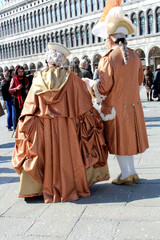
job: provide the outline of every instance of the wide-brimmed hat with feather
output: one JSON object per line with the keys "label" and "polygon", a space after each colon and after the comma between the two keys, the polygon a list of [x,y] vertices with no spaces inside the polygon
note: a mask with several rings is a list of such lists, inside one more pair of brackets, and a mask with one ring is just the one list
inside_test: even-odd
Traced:
{"label": "wide-brimmed hat with feather", "polygon": [[135,28],[131,21],[126,17],[123,10],[121,6],[121,2],[126,0],[108,0],[105,7],[102,15],[98,23],[93,27],[92,32],[93,34],[97,36],[105,39],[110,35],[118,33],[121,33],[125,35],[129,35],[134,33],[135,32]]}

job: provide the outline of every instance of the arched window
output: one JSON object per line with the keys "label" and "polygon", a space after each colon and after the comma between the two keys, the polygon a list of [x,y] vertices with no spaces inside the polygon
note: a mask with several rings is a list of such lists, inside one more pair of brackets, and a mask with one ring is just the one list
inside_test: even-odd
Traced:
{"label": "arched window", "polygon": [[24,31],[26,31],[26,19],[24,14],[23,16],[23,23]]}
{"label": "arched window", "polygon": [[103,8],[102,0],[97,0],[97,8],[98,10]]}
{"label": "arched window", "polygon": [[47,6],[46,9],[46,23],[49,24],[49,11]]}
{"label": "arched window", "polygon": [[52,24],[54,21],[54,11],[52,6],[50,6],[50,10],[51,22]]}
{"label": "arched window", "polygon": [[12,42],[11,47],[12,55],[13,59],[15,57],[14,50],[14,46]]}
{"label": "arched window", "polygon": [[59,4],[60,14],[60,20],[63,20],[63,8],[62,3]]}
{"label": "arched window", "polygon": [[140,24],[140,35],[145,35],[145,19],[144,12],[141,12],[139,16]]}
{"label": "arched window", "polygon": [[21,55],[20,42],[18,40],[18,56],[22,56]]}
{"label": "arched window", "polygon": [[70,32],[71,36],[71,47],[74,47],[74,42],[75,38],[74,31],[72,28]]}
{"label": "arched window", "polygon": [[50,43],[51,38],[50,40],[50,34],[47,34],[47,45],[49,41]]}
{"label": "arched window", "polygon": [[105,7],[108,0],[103,0],[103,7]]}
{"label": "arched window", "polygon": [[23,41],[21,41],[21,55],[24,56],[24,48]]}
{"label": "arched window", "polygon": [[80,14],[84,14],[84,7],[85,5],[84,0],[80,0]]}
{"label": "arched window", "polygon": [[72,0],[70,0],[69,4],[70,6],[70,17],[73,17],[74,10],[74,6]]}
{"label": "arched window", "polygon": [[59,19],[59,13],[57,4],[55,4],[55,21],[57,22]]}
{"label": "arched window", "polygon": [[156,13],[156,32],[160,32],[160,8],[157,8]]}
{"label": "arched window", "polygon": [[35,43],[33,37],[31,41],[32,49],[32,54],[35,54]]}
{"label": "arched window", "polygon": [[57,44],[58,43],[60,42],[59,33],[57,31],[55,34]]}
{"label": "arched window", "polygon": [[39,41],[40,53],[42,53],[42,48],[43,50],[42,43],[42,39],[43,38],[39,37]]}
{"label": "arched window", "polygon": [[19,21],[18,16],[16,19],[17,31],[19,34]]}
{"label": "arched window", "polygon": [[23,30],[23,24],[21,15],[19,19],[20,27],[20,32],[24,31]]}
{"label": "arched window", "polygon": [[30,19],[31,29],[33,29],[33,16],[31,12],[30,14]]}
{"label": "arched window", "polygon": [[25,39],[24,43],[24,47],[25,55],[28,55],[27,48],[27,41]]}
{"label": "arched window", "polygon": [[[92,43],[95,43],[95,35],[92,34]],[[91,25],[91,29],[94,27],[95,23],[92,23]]]}
{"label": "arched window", "polygon": [[51,41],[54,42],[55,42],[55,38],[54,33],[51,33]]}
{"label": "arched window", "polygon": [[38,38],[36,36],[35,41],[35,50],[37,54],[38,52]]}
{"label": "arched window", "polygon": [[75,16],[78,16],[79,8],[79,0],[76,0],[75,3]]}
{"label": "arched window", "polygon": [[15,41],[15,47],[14,45],[15,49],[15,57],[17,57],[17,45]]}
{"label": "arched window", "polygon": [[134,25],[136,29],[136,33],[133,35],[131,36],[136,36],[137,34],[137,17],[135,13],[133,13],[131,17],[131,20]]}
{"label": "arched window", "polygon": [[82,26],[80,30],[81,34],[81,45],[84,45],[85,43],[85,35],[84,28]]}
{"label": "arched window", "polygon": [[31,52],[31,42],[29,38],[28,40],[28,53],[30,56]]}
{"label": "arched window", "polygon": [[66,47],[69,48],[70,46],[70,39],[69,35],[68,30],[65,32],[66,42]]}
{"label": "arched window", "polygon": [[27,21],[27,29],[29,30],[30,29],[29,18],[29,14],[27,14],[27,19],[26,17]]}
{"label": "arched window", "polygon": [[90,29],[88,24],[86,27],[86,38],[87,44],[90,44]]}
{"label": "arched window", "polygon": [[86,13],[89,13],[90,11],[90,0],[86,0]]}
{"label": "arched window", "polygon": [[69,16],[69,7],[67,1],[65,1],[64,5],[65,15],[66,20]]}
{"label": "arched window", "polygon": [[60,36],[61,44],[64,44],[64,35],[63,31],[61,31]]}
{"label": "arched window", "polygon": [[75,31],[76,37],[76,46],[79,46],[80,44],[80,38],[78,26]]}
{"label": "arched window", "polygon": [[45,50],[47,46],[46,37],[47,36],[43,35],[43,44]]}
{"label": "arched window", "polygon": [[1,23],[2,35],[2,36],[6,35],[4,33],[4,28],[3,23]]}
{"label": "arched window", "polygon": [[8,35],[10,35],[10,25],[8,20],[7,23]]}
{"label": "arched window", "polygon": [[8,58],[8,48],[6,44],[6,58]]}
{"label": "arched window", "polygon": [[36,11],[34,11],[34,18],[35,28],[37,28],[38,24],[38,17]]}
{"label": "arched window", "polygon": [[42,24],[45,25],[45,16],[44,7],[42,10]]}
{"label": "arched window", "polygon": [[11,47],[9,43],[8,48],[8,57],[11,58]]}
{"label": "arched window", "polygon": [[16,33],[16,22],[14,18],[13,21],[13,32]]}
{"label": "arched window", "polygon": [[91,3],[91,11],[96,11],[96,0],[92,0]]}
{"label": "arched window", "polygon": [[42,21],[42,17],[41,12],[42,11],[38,10],[38,25],[41,26]]}
{"label": "arched window", "polygon": [[147,17],[148,19],[148,34],[152,34],[153,32],[153,14],[152,10],[149,10],[148,13]]}
{"label": "arched window", "polygon": [[10,22],[10,34],[13,34],[13,24],[11,19]]}

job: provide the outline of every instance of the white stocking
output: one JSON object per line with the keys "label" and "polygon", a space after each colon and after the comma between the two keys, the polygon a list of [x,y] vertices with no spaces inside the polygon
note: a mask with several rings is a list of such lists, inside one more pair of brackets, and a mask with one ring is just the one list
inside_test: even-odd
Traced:
{"label": "white stocking", "polygon": [[123,179],[131,175],[136,173],[134,166],[134,157],[133,155],[129,156],[124,156],[116,155],[117,160],[121,170],[121,175],[120,179]]}
{"label": "white stocking", "polygon": [[130,155],[132,156],[126,156],[128,159],[129,168],[130,174],[131,175],[135,174],[136,172],[134,165],[134,155]]}

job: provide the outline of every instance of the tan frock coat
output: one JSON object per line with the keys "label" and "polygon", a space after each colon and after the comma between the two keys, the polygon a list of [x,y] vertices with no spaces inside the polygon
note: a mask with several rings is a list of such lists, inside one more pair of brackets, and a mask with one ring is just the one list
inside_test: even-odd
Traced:
{"label": "tan frock coat", "polygon": [[116,116],[113,120],[105,121],[105,135],[110,154],[123,155],[133,155],[144,152],[148,147],[148,142],[143,111],[139,93],[140,91],[139,87],[142,83],[144,79],[143,68],[139,56],[135,52],[128,48],[129,56],[128,65],[124,64],[121,51],[119,47],[116,47],[100,60],[98,69],[100,82],[97,86],[100,94],[108,96],[102,103],[101,111],[105,114],[110,114],[113,107],[115,108],[116,112]]}
{"label": "tan frock coat", "polygon": [[85,84],[79,77],[72,73],[61,70],[54,71],[43,71],[33,79],[33,83],[25,102],[20,119],[17,126],[15,138],[16,142],[13,155],[12,162],[15,169],[20,175],[20,190],[19,197],[30,197],[43,194],[44,199],[46,203],[51,202],[60,202],[77,200],[80,197],[90,196],[89,186],[98,181],[109,179],[107,163],[107,156],[108,152],[106,146],[103,132],[104,127],[98,112],[93,108],[90,95]]}

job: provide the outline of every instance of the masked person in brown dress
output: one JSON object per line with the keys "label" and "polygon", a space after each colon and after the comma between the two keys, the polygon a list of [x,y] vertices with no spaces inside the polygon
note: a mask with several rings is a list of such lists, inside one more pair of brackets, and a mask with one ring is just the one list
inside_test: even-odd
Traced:
{"label": "masked person in brown dress", "polygon": [[19,197],[29,197],[43,195],[45,203],[52,202],[60,202],[77,200],[80,197],[86,197],[90,195],[89,186],[96,182],[109,179],[107,163],[107,151],[103,131],[104,127],[98,112],[93,107],[90,95],[84,82],[74,73],[61,67],[66,58],[70,54],[69,50],[62,45],[57,43],[49,43],[46,57],[49,69],[40,71],[34,78],[33,82],[25,102],[18,124],[15,137],[16,142],[12,160],[13,165],[15,169],[20,175],[20,188]]}
{"label": "masked person in brown dress", "polygon": [[[132,50],[127,47],[126,35],[134,33],[134,27],[129,19],[126,18],[122,9],[120,6],[120,1],[111,1],[109,0],[106,5],[102,18],[94,28],[92,33],[100,37],[106,38],[106,42],[109,52],[103,57],[101,59],[98,66],[99,80],[93,81],[86,79],[83,80],[88,84],[88,88],[93,97],[93,101],[97,107],[104,122],[105,128],[105,134],[106,142],[108,146],[110,154],[115,154],[121,170],[121,173],[118,178],[113,180],[112,183],[117,184],[125,184],[130,185],[134,182],[138,184],[139,178],[134,166],[134,155],[144,152],[148,147],[148,142],[144,118],[142,106],[139,91],[139,86],[142,84],[144,77],[142,65],[139,56]],[[97,106],[97,102],[101,102],[101,107]]]}

